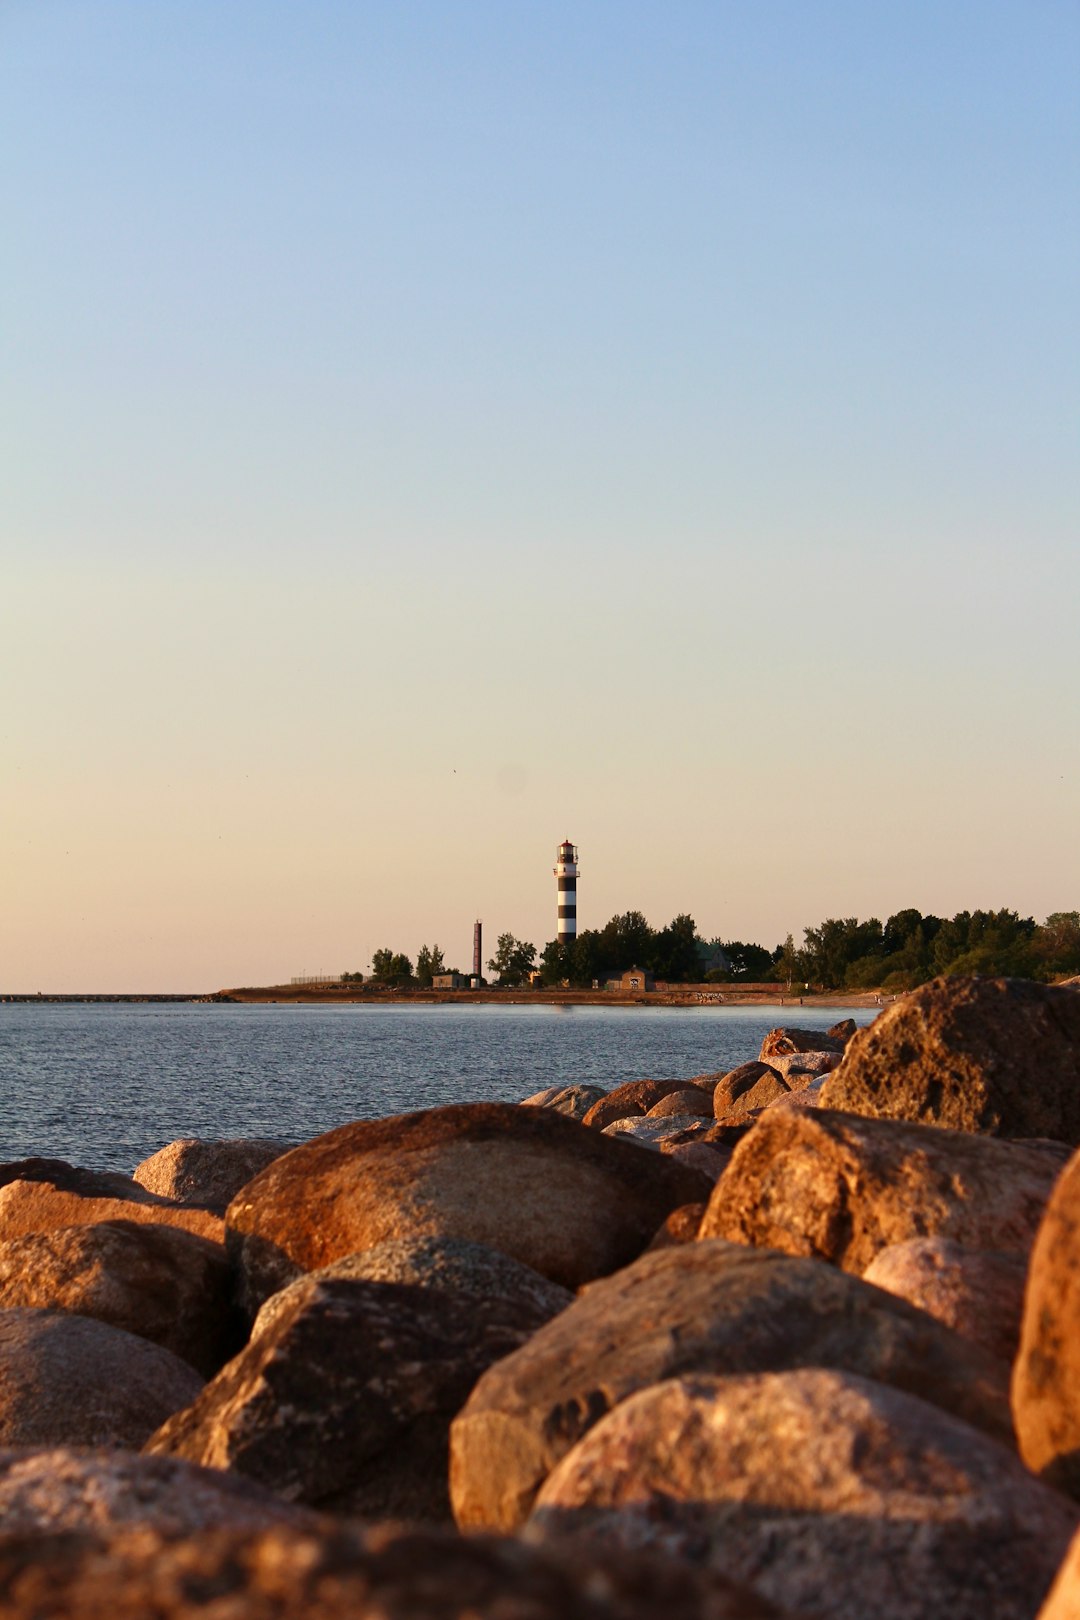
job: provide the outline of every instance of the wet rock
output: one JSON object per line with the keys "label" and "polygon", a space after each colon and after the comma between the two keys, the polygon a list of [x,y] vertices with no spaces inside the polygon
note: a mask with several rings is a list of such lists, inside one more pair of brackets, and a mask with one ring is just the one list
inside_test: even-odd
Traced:
{"label": "wet rock", "polygon": [[713,1119],[712,1090],[695,1084],[668,1094],[650,1109],[645,1117],[654,1119],[688,1115]]}
{"label": "wet rock", "polygon": [[1022,1456],[1031,1468],[1060,1488],[1080,1498],[1080,1153],[1072,1157],[1053,1190],[1030,1259],[1019,1350],[1014,1368],[1012,1394],[1014,1418]]}
{"label": "wet rock", "polygon": [[[371,1249],[344,1257],[313,1273],[300,1273],[298,1277],[325,1280],[343,1279],[438,1288],[463,1296],[497,1299],[520,1308],[525,1320],[538,1326],[570,1305],[575,1295],[527,1266],[488,1246],[451,1238],[430,1237],[387,1241]],[[251,1337],[257,1336],[291,1298],[292,1283],[268,1299],[257,1314]]]}
{"label": "wet rock", "polygon": [[243,1325],[232,1303],[232,1276],[221,1245],[171,1226],[117,1220],[24,1234],[0,1243],[0,1309],[17,1306],[68,1311],[96,1319],[163,1346],[209,1377],[242,1345]]}
{"label": "wet rock", "polygon": [[126,1525],[146,1525],[166,1534],[189,1535],[224,1527],[254,1531],[285,1524],[308,1529],[319,1523],[313,1514],[286,1503],[253,1482],[174,1459],[101,1448],[0,1451],[0,1531],[5,1536],[53,1531],[90,1531],[104,1536]]}
{"label": "wet rock", "polygon": [[918,1121],[953,1129],[1012,1138],[1047,1137],[1076,1146],[1080,1141],[1080,998],[1068,990],[1023,980],[954,977],[935,980],[898,1000],[851,1040],[844,1061],[825,1088],[825,1106],[874,1117]]}
{"label": "wet rock", "polygon": [[603,1087],[593,1085],[577,1084],[572,1086],[555,1087],[524,1100],[525,1105],[549,1107],[576,1120],[583,1121],[592,1107],[607,1095]]}
{"label": "wet rock", "polygon": [[642,1388],[679,1374],[773,1371],[804,1366],[830,1366],[888,1382],[968,1418],[999,1438],[1011,1439],[1007,1392],[1008,1368],[913,1307],[827,1265],[722,1243],[702,1242],[654,1250],[618,1274],[587,1287],[575,1303],[482,1377],[451,1430],[451,1496],[460,1527],[511,1530],[522,1522],[542,1481],[577,1441],[615,1405]]}
{"label": "wet rock", "polygon": [[844,1372],[813,1369],[754,1376],[671,1380],[629,1398],[592,1430],[547,1480],[526,1532],[531,1540],[572,1536],[613,1553],[652,1546],[745,1581],[767,1598],[810,1620],[916,1620],[929,1614],[959,1620],[1029,1620],[1045,1594],[1075,1526],[1075,1507],[1030,1476],[1012,1453],[953,1417],[905,1393]]}
{"label": "wet rock", "polygon": [[778,1071],[770,1065],[755,1060],[736,1067],[720,1078],[713,1090],[713,1109],[715,1118],[722,1118],[733,1108],[736,1102],[764,1078],[778,1076]]}
{"label": "wet rock", "polygon": [[671,1209],[707,1196],[709,1181],[663,1156],[602,1136],[553,1111],[502,1104],[468,1104],[344,1126],[300,1147],[268,1167],[234,1200],[227,1213],[228,1246],[242,1271],[245,1305],[256,1306],[299,1266],[309,1271],[392,1238],[457,1237],[495,1247],[569,1289],[627,1263],[644,1248]]}
{"label": "wet rock", "polygon": [[678,1080],[657,1080],[647,1079],[625,1083],[604,1096],[585,1114],[583,1123],[601,1130],[620,1119],[644,1115],[658,1102],[671,1093],[693,1088],[693,1082]]}
{"label": "wet rock", "polygon": [[1027,1266],[1025,1255],[975,1250],[943,1238],[919,1238],[881,1250],[863,1274],[864,1280],[910,1302],[965,1338],[981,1345],[990,1353],[1010,1366],[1017,1352]]}
{"label": "wet rock", "polygon": [[518,1348],[545,1318],[516,1302],[453,1294],[430,1287],[308,1277],[292,1285],[280,1301],[271,1300],[250,1344],[204,1389],[194,1403],[165,1422],[144,1448],[150,1454],[178,1456],[204,1466],[229,1469],[255,1480],[282,1496],[329,1512],[432,1521],[449,1518],[447,1491],[447,1431],[479,1375],[495,1360]]}
{"label": "wet rock", "polygon": [[774,1608],[719,1575],[662,1557],[622,1553],[615,1559],[583,1549],[529,1548],[514,1538],[462,1538],[447,1530],[352,1527],[317,1533],[282,1528],[258,1534],[221,1530],[176,1539],[148,1530],[120,1532],[106,1539],[79,1535],[0,1538],[0,1578],[5,1620],[262,1620],[657,1620],[769,1620]]}
{"label": "wet rock", "polygon": [[759,1060],[771,1062],[774,1057],[793,1053],[831,1051],[843,1053],[846,1042],[846,1037],[818,1030],[808,1030],[792,1027],[778,1027],[768,1032],[763,1039],[759,1055]]}
{"label": "wet rock", "polygon": [[0,1311],[0,1446],[119,1446],[137,1449],[167,1417],[194,1399],[204,1382],[190,1365],[160,1346],[91,1318],[59,1311],[10,1308]]}
{"label": "wet rock", "polygon": [[849,1271],[862,1273],[881,1249],[918,1237],[941,1236],[973,1248],[1025,1253],[1029,1249],[1058,1171],[1058,1159],[1041,1149],[898,1121],[869,1119],[825,1109],[767,1109],[739,1144],[710,1201],[701,1229],[702,1237],[718,1237],[831,1261]]}
{"label": "wet rock", "polygon": [[147,1194],[145,1200],[80,1194],[44,1180],[13,1179],[0,1188],[0,1243],[28,1233],[48,1231],[69,1226],[119,1220],[176,1227],[218,1243],[223,1242],[224,1228],[221,1217],[205,1209],[184,1207]]}
{"label": "wet rock", "polygon": [[135,1181],[151,1192],[183,1204],[207,1207],[222,1213],[236,1193],[259,1172],[294,1145],[275,1139],[245,1138],[220,1140],[184,1138],[170,1143],[138,1165],[133,1174]]}

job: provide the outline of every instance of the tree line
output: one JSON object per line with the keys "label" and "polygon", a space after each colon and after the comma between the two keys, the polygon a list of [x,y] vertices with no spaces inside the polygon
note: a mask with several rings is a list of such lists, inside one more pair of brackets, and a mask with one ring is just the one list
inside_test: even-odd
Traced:
{"label": "tree line", "polygon": [[[942,974],[1004,975],[1049,980],[1080,973],[1080,911],[1052,913],[1042,925],[1009,909],[962,911],[947,920],[909,907],[886,919],[831,918],[805,930],[801,947],[790,936],[771,950],[756,942],[701,938],[691,915],[679,914],[663,928],[653,928],[639,910],[615,915],[600,929],[584,929],[570,944],[550,940],[538,957],[535,945],[503,933],[486,968],[501,986],[520,987],[538,971],[541,984],[587,988],[635,965],[665,983],[793,983],[817,990],[906,990]],[[435,974],[448,973],[440,947],[423,945],[414,966],[409,957],[386,948],[373,953],[371,980],[387,987],[430,987]],[[345,973],[343,982],[362,982],[363,974]]]}

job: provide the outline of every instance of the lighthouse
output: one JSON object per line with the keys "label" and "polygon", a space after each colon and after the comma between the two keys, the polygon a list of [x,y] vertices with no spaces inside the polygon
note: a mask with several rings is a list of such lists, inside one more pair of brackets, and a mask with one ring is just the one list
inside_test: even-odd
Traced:
{"label": "lighthouse", "polygon": [[572,946],[576,937],[576,892],[578,869],[578,850],[570,841],[565,841],[558,847],[557,860],[554,872],[557,879],[558,905],[557,941],[560,946]]}

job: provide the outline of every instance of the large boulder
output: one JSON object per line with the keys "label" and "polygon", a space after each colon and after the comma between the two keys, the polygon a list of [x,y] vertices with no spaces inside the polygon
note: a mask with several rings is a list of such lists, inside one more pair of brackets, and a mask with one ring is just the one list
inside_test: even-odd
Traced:
{"label": "large boulder", "polygon": [[768,1109],[739,1143],[709,1203],[700,1234],[832,1261],[846,1270],[862,1273],[881,1249],[918,1237],[941,1235],[969,1247],[1025,1253],[1029,1249],[1062,1161],[1042,1146],[1009,1143],[900,1121],[868,1119],[828,1109]]}
{"label": "large boulder", "polygon": [[843,1054],[831,1051],[800,1051],[795,1053],[775,1055],[768,1061],[789,1087],[794,1090],[806,1085],[811,1081],[833,1072],[843,1061]]}
{"label": "large boulder", "polygon": [[1011,1365],[1017,1352],[1027,1266],[1025,1255],[972,1249],[944,1238],[915,1238],[880,1251],[863,1274],[863,1280],[909,1301],[963,1337],[980,1344],[1000,1360]]}
{"label": "large boulder", "polygon": [[19,1178],[0,1186],[0,1243],[27,1233],[48,1231],[63,1227],[119,1220],[177,1227],[218,1243],[224,1240],[224,1227],[220,1216],[201,1208],[180,1206],[148,1194],[138,1199],[105,1195],[87,1195],[41,1179]]}
{"label": "large boulder", "polygon": [[11,1308],[0,1311],[0,1446],[117,1446],[137,1449],[170,1414],[191,1403],[204,1384],[192,1367],[169,1351],[142,1338],[90,1318],[61,1311]]}
{"label": "large boulder", "polygon": [[1031,1254],[1022,1321],[1020,1347],[1014,1368],[1012,1395],[1014,1416],[1021,1453],[1030,1467],[1069,1493],[1080,1498],[1080,1155],[1073,1155],[1053,1190]]}
{"label": "large boulder", "polygon": [[617,1120],[646,1114],[658,1102],[673,1092],[694,1088],[694,1082],[689,1080],[666,1080],[644,1079],[623,1084],[600,1098],[584,1116],[583,1123],[601,1130]]}
{"label": "large boulder", "polygon": [[235,1195],[246,1183],[294,1145],[277,1139],[247,1138],[217,1140],[213,1139],[182,1138],[168,1144],[139,1164],[133,1172],[133,1180],[149,1191],[182,1204],[208,1207],[222,1213]]}
{"label": "large boulder", "polygon": [[15,1306],[64,1310],[93,1318],[157,1343],[190,1363],[207,1378],[212,1375],[243,1343],[242,1323],[232,1301],[232,1275],[222,1246],[179,1228],[124,1219],[30,1233],[0,1242],[0,1309]]}
{"label": "large boulder", "polygon": [[699,1242],[654,1250],[615,1276],[594,1284],[569,1308],[483,1376],[451,1429],[451,1492],[456,1519],[463,1528],[513,1529],[523,1521],[543,1480],[572,1446],[617,1403],[641,1388],[679,1374],[771,1371],[806,1366],[832,1366],[891,1383],[965,1416],[999,1438],[1011,1440],[1007,1390],[1009,1369],[904,1302],[823,1264],[723,1243]]}
{"label": "large boulder", "polygon": [[824,1106],[876,1117],[917,1121],[958,1130],[1007,1137],[1047,1137],[1075,1146],[1080,1144],[1080,996],[1069,990],[1023,980],[954,977],[932,981],[891,1005],[849,1042],[844,1061],[825,1087]]}
{"label": "large boulder", "polygon": [[[804,1052],[830,1052],[842,1053],[850,1037],[845,1034],[789,1027],[778,1027],[769,1031],[763,1039],[759,1054],[759,1060],[772,1062],[775,1057]],[[835,1031],[842,1026],[834,1026]]]}
{"label": "large boulder", "polygon": [[815,1368],[758,1376],[672,1380],[641,1392],[617,1407],[574,1448],[543,1486],[526,1535],[533,1540],[576,1538],[613,1554],[653,1546],[732,1576],[806,1620],[915,1620],[929,1615],[958,1620],[1030,1620],[1047,1590],[1076,1525],[1073,1505],[1033,1478],[1010,1451],[958,1420],[904,1392],[843,1372]]}
{"label": "large boulder", "polygon": [[85,1531],[108,1535],[127,1525],[142,1525],[170,1535],[189,1535],[222,1528],[254,1531],[282,1525],[315,1527],[317,1520],[308,1510],[287,1503],[251,1481],[168,1457],[151,1457],[119,1449],[70,1448],[0,1450],[0,1529],[5,1536],[46,1532]]}
{"label": "large boulder", "polygon": [[465,1538],[437,1529],[351,1526],[311,1533],[283,1527],[258,1534],[227,1529],[176,1538],[143,1528],[101,1537],[84,1534],[0,1537],[0,1575],[4,1620],[313,1620],[657,1620],[769,1620],[777,1610],[720,1575],[663,1557],[621,1553],[614,1558],[582,1548],[529,1548],[515,1538]]}
{"label": "large boulder", "polygon": [[238,1195],[227,1211],[228,1245],[243,1273],[246,1304],[257,1305],[298,1267],[309,1271],[392,1238],[459,1237],[499,1249],[569,1289],[622,1266],[641,1252],[671,1209],[709,1196],[708,1179],[664,1156],[611,1140],[551,1110],[500,1104],[467,1104],[343,1126],[296,1149],[269,1166]]}
{"label": "large boulder", "polygon": [[450,1421],[462,1406],[478,1376],[494,1361],[517,1348],[547,1317],[518,1301],[454,1294],[435,1288],[312,1276],[302,1278],[266,1306],[251,1342],[202,1392],[190,1407],[170,1418],[147,1443],[147,1453],[179,1456],[204,1466],[232,1469],[290,1499],[328,1512],[433,1521],[448,1519],[447,1438]]}

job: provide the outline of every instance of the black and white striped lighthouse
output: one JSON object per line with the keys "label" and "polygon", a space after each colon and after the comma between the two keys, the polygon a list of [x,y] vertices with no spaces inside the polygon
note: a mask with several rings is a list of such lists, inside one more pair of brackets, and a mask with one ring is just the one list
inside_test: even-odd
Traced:
{"label": "black and white striped lighthouse", "polygon": [[557,941],[560,946],[572,945],[576,937],[576,893],[578,869],[577,862],[578,850],[570,841],[565,841],[558,848],[557,863],[554,870],[557,880],[558,896],[558,914]]}

